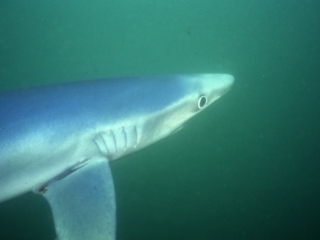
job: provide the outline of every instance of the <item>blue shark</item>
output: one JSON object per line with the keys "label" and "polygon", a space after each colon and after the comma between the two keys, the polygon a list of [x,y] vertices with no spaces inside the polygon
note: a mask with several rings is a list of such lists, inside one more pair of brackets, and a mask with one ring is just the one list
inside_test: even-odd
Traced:
{"label": "blue shark", "polygon": [[57,237],[61,240],[74,240],[103,239],[114,240],[116,236],[116,206],[114,188],[110,166],[110,162],[144,148],[180,130],[186,121],[202,111],[228,91],[234,82],[233,76],[226,74],[193,74],[189,75],[177,75],[104,79],[64,83],[9,91],[0,93],[0,203],[30,191],[41,195],[48,201],[52,210]]}

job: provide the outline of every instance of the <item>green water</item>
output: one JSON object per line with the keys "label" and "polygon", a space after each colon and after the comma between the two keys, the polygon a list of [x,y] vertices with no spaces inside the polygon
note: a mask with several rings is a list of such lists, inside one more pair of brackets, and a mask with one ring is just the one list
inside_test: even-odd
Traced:
{"label": "green water", "polygon": [[[223,72],[234,74],[236,81],[233,89],[210,108],[188,122],[182,131],[145,150],[112,163],[117,197],[117,240],[148,239],[202,239],[206,240],[253,239],[320,239],[320,76],[320,3],[315,0],[298,1],[294,0],[247,1],[225,0],[170,0],[149,1],[145,0],[83,1],[60,0],[54,1],[15,0],[0,2],[0,89],[5,90],[49,83],[114,76],[167,74],[172,73]],[[42,198],[31,193],[0,204],[0,240],[23,240],[54,239],[55,235],[49,206]]]}

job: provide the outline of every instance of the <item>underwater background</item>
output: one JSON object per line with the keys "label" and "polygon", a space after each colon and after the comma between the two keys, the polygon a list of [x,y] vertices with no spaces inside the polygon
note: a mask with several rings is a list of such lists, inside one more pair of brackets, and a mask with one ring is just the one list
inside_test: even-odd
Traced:
{"label": "underwater background", "polygon": [[[116,188],[117,208],[117,240],[148,239],[213,239],[217,240],[240,239],[320,239],[320,0],[271,0],[267,1],[249,0],[244,1],[228,0],[92,0],[88,1],[62,0],[51,1],[31,0],[0,0],[0,91],[45,84],[103,77],[215,72],[229,73],[235,76],[236,81],[231,91],[202,113],[185,124],[183,130],[144,150],[111,163]],[[42,197],[29,193],[22,196],[0,204],[0,240],[39,240],[56,239],[49,205]]]}

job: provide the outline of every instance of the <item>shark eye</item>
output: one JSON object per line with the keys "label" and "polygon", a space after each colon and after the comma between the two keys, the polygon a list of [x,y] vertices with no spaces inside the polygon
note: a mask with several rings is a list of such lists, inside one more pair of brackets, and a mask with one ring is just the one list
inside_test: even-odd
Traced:
{"label": "shark eye", "polygon": [[201,95],[198,100],[198,109],[201,110],[206,105],[207,101],[207,99],[205,95]]}

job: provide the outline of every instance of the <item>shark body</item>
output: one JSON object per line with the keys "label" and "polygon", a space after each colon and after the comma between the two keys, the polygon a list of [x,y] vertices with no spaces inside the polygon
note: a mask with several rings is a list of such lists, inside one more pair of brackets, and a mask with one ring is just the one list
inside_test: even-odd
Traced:
{"label": "shark body", "polygon": [[174,75],[159,77],[144,77],[105,79],[75,82],[17,90],[0,93],[0,203],[30,191],[38,193],[47,198],[52,210],[58,239],[62,240],[103,239],[114,240],[116,224],[115,214],[116,208],[113,183],[109,165],[111,161],[144,148],[171,134],[180,128],[184,122],[203,110],[229,90],[235,78],[227,74],[195,74],[193,75]]}

